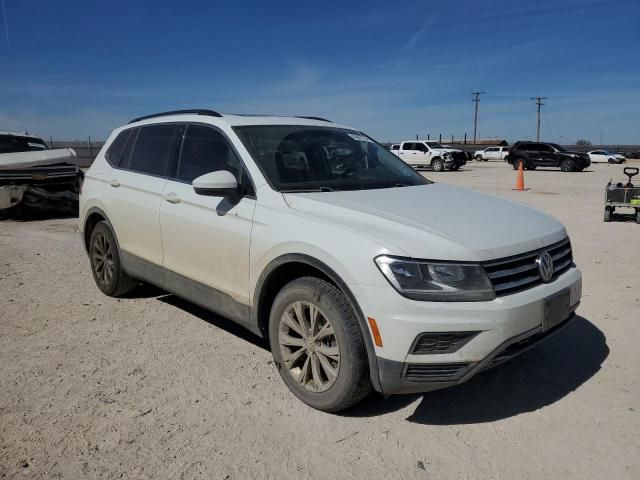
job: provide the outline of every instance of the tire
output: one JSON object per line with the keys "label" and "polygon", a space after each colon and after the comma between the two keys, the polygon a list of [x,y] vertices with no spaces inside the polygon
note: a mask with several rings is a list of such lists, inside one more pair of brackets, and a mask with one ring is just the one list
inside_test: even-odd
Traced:
{"label": "tire", "polygon": [[615,160],[616,159],[610,158],[608,160],[609,165],[610,164],[614,164],[616,163]]}
{"label": "tire", "polygon": [[526,168],[526,163],[524,159],[520,158],[513,161],[513,167],[515,170],[519,170],[519,166],[521,162],[522,163],[524,168],[525,166]]}
{"label": "tire", "polygon": [[[269,324],[269,341],[275,364],[285,384],[300,400],[313,408],[327,412],[338,412],[355,404],[368,395],[371,389],[366,347],[356,316],[348,299],[335,285],[316,277],[302,277],[289,283],[277,294],[271,310]],[[329,328],[333,333],[327,335],[320,341],[314,337],[308,342],[299,331],[304,330],[307,335],[309,331],[300,325],[310,326],[312,307],[316,308],[316,322],[316,334]],[[287,364],[284,359],[286,355],[296,357]],[[332,356],[324,355],[331,350]],[[305,318],[301,322],[299,316]]]}
{"label": "tire", "polygon": [[460,165],[455,165],[450,168],[451,171],[458,171],[460,169]]}
{"label": "tire", "polygon": [[444,163],[441,159],[437,158],[438,159],[434,159],[431,163],[431,166],[434,172],[442,172],[444,169]]}
{"label": "tire", "polygon": [[566,159],[560,163],[560,169],[564,172],[572,172],[576,171],[576,167],[575,162],[572,161],[574,160]]}
{"label": "tire", "polygon": [[611,222],[612,218],[612,212],[610,208],[609,207],[605,207],[604,216],[604,222]]}
{"label": "tire", "polygon": [[639,208],[636,212],[636,223],[639,224],[640,224],[640,210]]}
{"label": "tire", "polygon": [[97,286],[105,294],[112,297],[118,297],[131,292],[139,283],[127,275],[122,266],[120,255],[114,234],[106,223],[102,221],[95,226],[91,233],[89,244],[89,255],[93,276]]}
{"label": "tire", "polygon": [[478,161],[483,161],[483,159],[482,155],[478,154],[479,155],[476,155],[475,159]]}

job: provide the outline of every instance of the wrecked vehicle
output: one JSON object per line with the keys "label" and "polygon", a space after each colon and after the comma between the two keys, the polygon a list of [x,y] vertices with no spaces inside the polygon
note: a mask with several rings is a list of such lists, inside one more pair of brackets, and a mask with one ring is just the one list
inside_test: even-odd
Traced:
{"label": "wrecked vehicle", "polygon": [[83,173],[75,163],[76,152],[71,148],[50,149],[41,138],[28,134],[0,131],[0,217],[21,217],[25,215],[39,215],[51,213],[66,214],[75,214],[78,210],[78,199]]}

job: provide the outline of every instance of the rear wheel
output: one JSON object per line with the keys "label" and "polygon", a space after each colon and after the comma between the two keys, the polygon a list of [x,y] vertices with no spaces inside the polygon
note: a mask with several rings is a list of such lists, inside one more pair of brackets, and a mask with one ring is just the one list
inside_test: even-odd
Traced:
{"label": "rear wheel", "polygon": [[436,172],[440,172],[444,170],[444,163],[441,159],[437,158],[432,161],[431,164],[432,169]]}
{"label": "rear wheel", "polygon": [[570,159],[565,159],[560,163],[560,167],[563,172],[572,172],[576,171],[576,166],[574,161]]}
{"label": "rear wheel", "polygon": [[608,160],[609,165],[610,164],[614,164],[616,163],[615,160],[616,159],[610,158]]}
{"label": "rear wheel", "polygon": [[520,166],[521,163],[523,168],[523,170],[526,165],[524,159],[516,159],[513,164],[513,168],[516,170],[519,170]]}
{"label": "rear wheel", "polygon": [[605,207],[604,216],[604,222],[609,222],[611,221],[612,213],[612,209],[609,207]]}
{"label": "rear wheel", "polygon": [[636,212],[636,223],[639,224],[640,224],[640,210],[639,208]]}
{"label": "rear wheel", "polygon": [[478,161],[483,161],[483,159],[482,155],[479,154],[475,156],[475,159]]}
{"label": "rear wheel", "polygon": [[95,281],[99,289],[105,294],[109,296],[116,297],[129,293],[137,286],[138,282],[127,275],[122,266],[120,256],[114,235],[111,230],[105,222],[99,222],[94,228],[91,233],[89,245],[89,253],[92,271]]}
{"label": "rear wheel", "polygon": [[526,167],[528,170],[535,170],[537,167],[537,165],[530,165]]}
{"label": "rear wheel", "polygon": [[365,343],[350,302],[338,288],[324,280],[313,277],[303,277],[290,282],[277,295],[270,314],[269,334],[271,350],[280,375],[290,390],[307,405],[322,411],[335,412],[345,409],[361,400],[370,392],[371,388]]}

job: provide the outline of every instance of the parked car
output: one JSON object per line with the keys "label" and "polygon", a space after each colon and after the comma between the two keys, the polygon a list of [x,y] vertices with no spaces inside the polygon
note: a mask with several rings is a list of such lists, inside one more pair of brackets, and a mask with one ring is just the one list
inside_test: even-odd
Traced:
{"label": "parked car", "polygon": [[474,152],[474,157],[477,161],[500,160],[504,160],[509,153],[510,147],[498,146],[500,147],[490,147],[483,150],[478,150]]}
{"label": "parked car", "polygon": [[405,141],[391,146],[391,152],[416,169],[423,168],[431,169],[437,172],[445,170],[457,170],[466,164],[467,158],[464,152],[460,150],[451,148],[446,148],[437,141],[423,140]]}
{"label": "parked car", "polygon": [[626,162],[626,157],[621,154],[608,152],[604,150],[596,150],[588,152],[591,163],[601,163],[620,164]]}
{"label": "parked car", "polygon": [[76,155],[74,149],[50,149],[40,137],[26,133],[0,131],[0,217],[22,217],[26,215],[43,214],[52,211],[56,213],[77,214],[78,204],[78,194],[83,174],[75,163]]}
{"label": "parked car", "polygon": [[545,167],[557,167],[566,172],[581,171],[590,166],[589,154],[568,151],[563,147],[554,143],[533,142],[527,141],[521,141],[514,144],[506,158],[508,163],[512,165],[514,169],[518,169],[521,162],[526,170],[535,170],[538,166]]}
{"label": "parked car", "polygon": [[[207,110],[162,113],[138,118],[113,131],[86,175],[82,190],[79,228],[97,287],[109,297],[131,293],[140,281],[151,283],[239,323],[258,335],[268,339],[276,367],[289,389],[307,405],[333,413],[354,404],[374,389],[386,395],[433,390],[457,384],[524,351],[568,324],[581,298],[581,274],[573,262],[571,245],[563,224],[539,211],[493,196],[427,180],[365,134],[346,126],[314,118],[224,115]],[[238,376],[237,368],[227,374]]]}

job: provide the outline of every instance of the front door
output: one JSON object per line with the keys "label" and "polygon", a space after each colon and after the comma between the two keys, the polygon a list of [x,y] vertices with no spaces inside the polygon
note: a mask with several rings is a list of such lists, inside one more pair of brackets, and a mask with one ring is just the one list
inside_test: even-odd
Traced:
{"label": "front door", "polygon": [[[164,250],[164,263],[167,289],[221,314],[241,322],[248,321],[249,289],[249,252],[255,200],[251,184],[241,162],[225,136],[214,127],[190,123],[186,130],[180,158],[164,189],[160,210],[160,220]],[[196,194],[191,183],[196,178],[206,173],[220,170],[230,171],[239,182],[242,196],[235,198],[224,198],[220,196],[207,196]]]}

